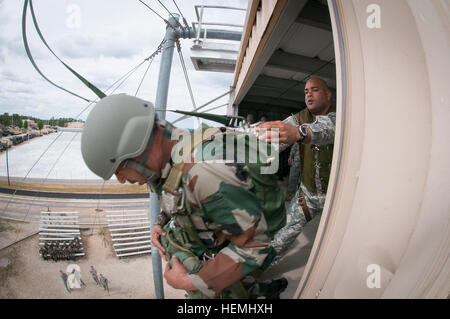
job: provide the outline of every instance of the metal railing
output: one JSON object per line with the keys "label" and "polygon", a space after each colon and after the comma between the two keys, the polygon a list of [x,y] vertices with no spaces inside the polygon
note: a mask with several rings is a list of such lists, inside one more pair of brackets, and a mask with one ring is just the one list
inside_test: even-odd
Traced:
{"label": "metal railing", "polygon": [[197,45],[200,45],[202,41],[201,39],[200,41],[201,31],[204,31],[203,36],[204,40],[206,38],[208,30],[205,26],[219,26],[224,27],[239,28],[242,32],[244,25],[239,24],[214,22],[204,21],[204,13],[205,9],[212,9],[227,10],[242,11],[246,12],[247,8],[241,8],[225,6],[209,5],[205,5],[194,5],[196,15],[198,20],[197,22],[192,22],[192,26],[195,34],[196,34],[196,38],[193,42]]}

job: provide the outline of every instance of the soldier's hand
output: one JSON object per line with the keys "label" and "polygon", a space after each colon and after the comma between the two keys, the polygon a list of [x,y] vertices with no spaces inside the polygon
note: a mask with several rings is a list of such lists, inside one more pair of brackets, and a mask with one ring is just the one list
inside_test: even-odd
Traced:
{"label": "soldier's hand", "polygon": [[166,268],[165,270],[164,277],[169,285],[176,289],[181,289],[195,291],[198,289],[193,285],[188,276],[188,273],[184,266],[179,262],[178,257],[175,256],[171,259],[172,263],[172,267],[171,269],[169,263],[166,264]]}
{"label": "soldier's hand", "polygon": [[156,224],[155,224],[153,228],[152,237],[152,242],[157,249],[159,254],[163,260],[166,260],[165,253],[165,248],[161,245],[160,240],[160,236],[164,236],[167,234],[166,233],[161,226],[162,225]]}
{"label": "soldier's hand", "polygon": [[300,135],[296,126],[291,125],[280,121],[269,121],[271,122],[266,122],[262,124],[255,128],[256,132],[262,134],[258,138],[266,142],[271,143],[277,142],[280,143],[288,144],[288,145],[292,144],[300,139]]}

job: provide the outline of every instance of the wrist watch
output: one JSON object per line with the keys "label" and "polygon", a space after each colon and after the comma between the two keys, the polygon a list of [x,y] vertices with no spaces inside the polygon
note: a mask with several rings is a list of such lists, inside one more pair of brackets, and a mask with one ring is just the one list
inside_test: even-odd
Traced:
{"label": "wrist watch", "polygon": [[302,142],[308,135],[306,128],[304,125],[299,125],[298,128],[299,133],[301,137],[299,141]]}

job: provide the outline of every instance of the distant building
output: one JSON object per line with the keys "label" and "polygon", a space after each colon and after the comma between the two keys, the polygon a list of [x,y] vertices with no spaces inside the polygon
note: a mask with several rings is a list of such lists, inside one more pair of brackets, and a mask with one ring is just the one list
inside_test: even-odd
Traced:
{"label": "distant building", "polygon": [[28,123],[28,129],[38,129],[38,125],[37,124],[34,120],[26,119],[27,120],[23,120],[23,125],[25,121],[26,122]]}
{"label": "distant building", "polygon": [[66,127],[69,128],[82,128],[84,127],[84,123],[82,122],[68,122],[67,124],[66,122]]}

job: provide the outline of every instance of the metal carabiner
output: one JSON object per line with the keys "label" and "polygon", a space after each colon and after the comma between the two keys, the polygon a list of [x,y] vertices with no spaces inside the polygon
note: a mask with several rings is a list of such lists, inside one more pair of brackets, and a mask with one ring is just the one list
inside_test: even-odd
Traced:
{"label": "metal carabiner", "polygon": [[179,203],[178,201],[177,209],[180,210],[184,207],[185,194],[182,187],[179,187],[178,191],[177,192],[178,194],[176,195],[180,196],[178,198]]}

